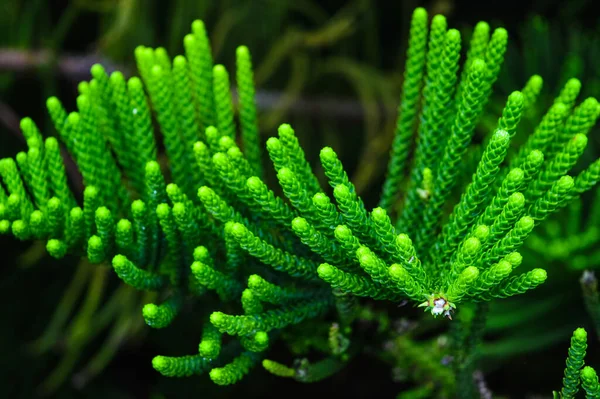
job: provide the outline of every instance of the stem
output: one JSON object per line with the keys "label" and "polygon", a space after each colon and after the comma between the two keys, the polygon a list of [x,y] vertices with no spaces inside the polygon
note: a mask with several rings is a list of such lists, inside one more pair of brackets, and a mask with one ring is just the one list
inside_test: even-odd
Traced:
{"label": "stem", "polygon": [[483,339],[488,310],[488,303],[479,303],[474,306],[473,313],[464,314],[464,310],[469,308],[463,308],[463,312],[459,316],[458,322],[453,327],[451,333],[453,341],[454,363],[454,368],[457,384],[457,393],[459,397],[466,399],[473,399],[477,398],[477,391],[474,383],[473,374],[475,371],[479,355],[478,348]]}

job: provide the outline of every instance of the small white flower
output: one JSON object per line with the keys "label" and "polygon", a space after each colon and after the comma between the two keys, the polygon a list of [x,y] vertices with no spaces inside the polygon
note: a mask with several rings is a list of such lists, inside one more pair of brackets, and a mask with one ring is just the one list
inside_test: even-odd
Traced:
{"label": "small white flower", "polygon": [[444,312],[443,308],[440,308],[434,307],[431,311],[433,315],[437,316],[438,315],[442,314]]}
{"label": "small white flower", "polygon": [[425,311],[430,311],[433,316],[443,315],[452,320],[451,313],[456,306],[441,295],[440,296],[433,294],[428,296],[427,295],[427,300],[419,305],[419,307],[425,307]]}
{"label": "small white flower", "polygon": [[435,315],[439,315],[445,312],[446,300],[442,298],[439,298],[434,301],[434,305],[432,309],[432,313]]}

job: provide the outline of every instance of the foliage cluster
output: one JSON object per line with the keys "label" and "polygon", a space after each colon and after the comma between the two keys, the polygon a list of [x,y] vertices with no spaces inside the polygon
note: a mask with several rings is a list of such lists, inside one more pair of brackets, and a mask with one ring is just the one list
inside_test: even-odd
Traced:
{"label": "foliage cluster", "polygon": [[[247,46],[237,47],[235,76],[239,105],[234,108],[229,74],[223,65],[215,65],[204,23],[196,20],[184,41],[185,54],[171,58],[164,48],[137,47],[135,54],[140,76],[126,80],[121,72],[107,73],[100,64],[92,67],[92,81],[80,83],[77,111],[68,113],[56,97],[49,98],[46,105],[59,137],[44,137],[30,117],[20,122],[29,150],[0,161],[0,231],[24,240],[41,240],[51,256],[59,259],[69,254],[84,258],[78,272],[95,277],[81,317],[73,323],[71,354],[102,325],[113,323],[106,350],[89,364],[89,375],[99,371],[119,346],[109,346],[133,326],[135,308],[118,307],[123,297],[138,298],[127,303],[143,302],[142,315],[148,327],[167,328],[179,314],[200,303],[217,303],[198,315],[204,322],[197,351],[185,356],[156,356],[151,365],[164,376],[179,377],[207,373],[218,386],[236,383],[258,364],[273,374],[303,382],[318,381],[345,367],[361,350],[365,338],[356,327],[358,320],[384,318],[367,306],[362,298],[416,304],[432,315],[452,319],[446,344],[423,339],[428,328],[440,328],[439,321],[422,318],[423,327],[396,334],[383,326],[381,336],[390,339],[384,357],[411,370],[411,379],[420,385],[399,397],[476,397],[476,373],[489,302],[521,294],[542,284],[548,278],[545,269],[517,270],[523,261],[520,249],[538,224],[566,206],[577,214],[578,199],[600,180],[600,158],[570,176],[588,143],[587,135],[600,114],[600,105],[592,96],[576,104],[582,83],[570,78],[521,146],[511,146],[523,116],[533,107],[542,89],[542,78],[536,75],[506,99],[500,115],[478,151],[470,146],[498,78],[508,41],[507,31],[481,22],[474,29],[465,57],[461,62],[462,35],[437,14],[430,21],[424,8],[413,12],[396,132],[378,207],[368,211],[335,151],[327,146],[319,154],[321,173],[314,172],[292,127],[284,123],[265,145],[279,187],[271,186],[258,126],[252,63]],[[598,381],[592,368],[583,366],[585,330],[575,330],[567,364],[561,397],[574,397],[580,381],[589,398],[598,397]],[[60,142],[76,162],[85,186],[82,200],[68,183]],[[107,266],[126,284],[116,290],[103,312],[89,320],[101,304]],[[274,341],[284,341],[298,357],[291,367],[269,358],[268,350]],[[590,275],[583,281],[590,313],[598,315],[598,293]],[[47,388],[67,373],[74,360],[67,357]],[[54,321],[60,328],[64,312],[73,307],[78,286]],[[305,356],[316,349],[322,358],[310,362]],[[38,343],[42,348],[49,343],[56,328]],[[578,236],[573,245],[586,247]]]}

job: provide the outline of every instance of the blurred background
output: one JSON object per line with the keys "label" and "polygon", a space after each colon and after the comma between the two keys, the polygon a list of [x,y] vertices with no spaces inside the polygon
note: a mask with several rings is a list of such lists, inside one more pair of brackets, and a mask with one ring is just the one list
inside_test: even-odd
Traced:
{"label": "blurred background", "polygon": [[[508,93],[521,89],[533,73],[544,77],[544,88],[537,106],[521,123],[517,143],[529,134],[568,78],[577,77],[584,83],[581,98],[600,95],[600,16],[592,1],[522,1],[252,0],[0,0],[0,157],[13,156],[26,147],[18,123],[25,116],[31,117],[47,136],[55,134],[44,104],[47,97],[56,95],[69,110],[74,106],[79,81],[90,79],[89,68],[98,61],[110,72],[118,69],[128,76],[136,75],[133,51],[137,45],[166,48],[171,57],[183,53],[183,39],[194,19],[203,19],[209,32],[215,61],[233,71],[237,45],[247,45],[253,56],[263,143],[282,122],[292,123],[310,161],[315,163],[321,146],[335,147],[369,209],[375,206],[384,177],[388,152],[393,136],[411,13],[416,6],[426,7],[430,15],[441,13],[468,39],[473,26],[480,20],[508,29],[510,45],[499,81],[474,142],[479,142],[494,126]],[[201,394],[205,397],[272,397],[317,394],[335,394],[348,397],[392,397],[405,386],[396,369],[377,356],[362,355],[340,374],[312,386],[273,377],[259,368],[234,387],[216,387],[205,377],[166,379],[153,370],[150,363],[155,354],[185,354],[198,343],[200,327],[192,312],[164,331],[144,328],[139,304],[145,301],[120,289],[115,277],[72,258],[55,261],[46,254],[43,243],[20,242],[9,236],[0,236],[0,397],[13,398],[50,397],[175,398]],[[570,207],[536,235],[524,254],[527,267],[540,266],[549,269],[550,281],[534,293],[495,305],[489,322],[484,367],[491,390],[506,398],[549,397],[550,390],[559,388],[570,334],[575,327],[591,325],[582,302],[578,280],[583,270],[600,266],[599,241],[585,221],[596,193],[585,196],[582,209]],[[600,155],[600,134],[595,127],[584,159],[585,165]],[[566,243],[563,237],[595,236],[585,247]],[[113,309],[133,303],[130,319],[119,319]],[[597,340],[590,337],[589,362],[593,364]],[[565,220],[575,220],[568,231],[562,229]]]}

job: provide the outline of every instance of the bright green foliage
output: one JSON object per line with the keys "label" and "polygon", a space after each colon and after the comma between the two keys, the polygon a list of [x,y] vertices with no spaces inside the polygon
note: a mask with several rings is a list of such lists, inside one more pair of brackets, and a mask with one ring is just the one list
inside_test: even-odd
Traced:
{"label": "bright green foliage", "polygon": [[[435,16],[432,22],[431,37],[427,59],[427,66],[426,83],[423,90],[424,102],[422,114],[423,122],[419,125],[418,132],[419,141],[416,150],[416,163],[411,176],[411,186],[406,206],[398,223],[405,226],[412,226],[420,217],[423,211],[423,204],[417,190],[421,185],[425,168],[433,170],[439,156],[441,142],[447,129],[443,129],[441,125],[447,122],[443,117],[448,111],[449,103],[452,97],[460,51],[460,34],[455,30],[451,30],[446,33],[446,20],[440,16]],[[411,234],[412,230],[406,232]]]}
{"label": "bright green foliage", "polygon": [[530,199],[531,202],[542,196],[550,187],[557,178],[563,175],[573,167],[577,160],[581,155],[587,144],[587,139],[583,134],[579,134],[572,137],[572,138],[557,155],[539,174],[536,180],[531,183],[529,188],[526,193]]}
{"label": "bright green foliage", "polygon": [[448,258],[451,253],[456,249],[461,236],[463,236],[466,230],[473,222],[483,201],[488,197],[491,190],[491,182],[493,182],[499,170],[500,165],[504,159],[510,140],[510,135],[508,131],[504,130],[499,130],[492,137],[488,146],[483,154],[482,159],[474,176],[473,181],[466,189],[460,202],[456,205],[449,222],[445,224],[442,233],[443,238],[441,242],[441,248],[442,254],[437,254],[443,260]]}
{"label": "bright green foliage", "polygon": [[471,286],[467,288],[467,294],[473,297],[477,297],[484,292],[488,291],[493,287],[498,285],[502,281],[511,273],[513,266],[507,261],[503,260],[493,265],[478,276],[477,280],[473,282]]}
{"label": "bright green foliage", "polygon": [[532,75],[529,79],[524,87],[522,91],[523,97],[523,110],[526,111],[530,109],[535,103],[542,90],[543,84],[543,80],[541,76],[537,75]]}
{"label": "bright green foliage", "polygon": [[559,130],[556,138],[553,142],[551,147],[550,156],[555,156],[569,140],[571,140],[575,135],[580,134],[586,135],[595,123],[600,113],[600,105],[596,99],[591,96],[574,109],[572,113],[567,119],[563,128]]}
{"label": "bright green foliage", "polygon": [[[447,199],[455,183],[458,164],[462,158],[474,130],[476,119],[481,112],[483,102],[481,98],[485,85],[485,65],[483,61],[475,61],[471,66],[467,80],[468,83],[461,102],[458,107],[457,118],[453,125],[448,143],[443,154],[440,169],[434,181],[434,190],[426,205],[423,215],[423,225],[417,232],[418,251],[431,245],[431,240],[442,214],[442,206]],[[432,153],[431,158],[439,154]],[[464,112],[468,109],[472,112]]]}
{"label": "bright green foliage", "polygon": [[490,27],[488,23],[484,21],[479,21],[474,28],[469,47],[467,51],[465,65],[461,73],[459,86],[457,89],[456,98],[460,98],[465,87],[468,70],[475,59],[483,59],[490,39]]}
{"label": "bright green foliage", "polygon": [[563,103],[569,110],[573,107],[577,97],[579,94],[582,86],[579,80],[575,78],[571,78],[566,82],[559,95],[554,102],[557,103]]}
{"label": "bright green foliage", "polygon": [[292,128],[289,124],[282,124],[278,129],[279,142],[283,145],[284,151],[287,156],[287,160],[285,166],[290,167],[298,177],[302,185],[311,195],[321,190],[320,189],[319,182],[313,173],[307,161],[306,161],[304,152]]}
{"label": "bright green foliage", "polygon": [[[132,178],[136,183],[136,188],[139,192],[143,190],[145,163],[157,159],[156,146],[152,124],[150,111],[141,80],[136,77],[131,77],[127,83],[127,87],[130,98],[130,106],[126,109],[130,112],[124,110],[120,111],[132,114],[134,132],[132,137],[131,144],[135,150],[134,154],[139,155],[131,158],[131,160],[134,165],[131,172]],[[122,105],[127,107],[127,104]]]}
{"label": "bright green foliage", "polygon": [[194,262],[191,266],[191,271],[193,275],[201,285],[216,291],[222,300],[226,301],[231,299],[240,293],[241,289],[241,285],[237,281],[201,262]]}
{"label": "bright green foliage", "polygon": [[257,237],[251,232],[241,223],[237,223],[231,227],[231,233],[241,247],[251,255],[256,257],[264,263],[268,264],[277,270],[283,271],[294,277],[300,277],[306,279],[313,279],[316,271],[316,265],[309,260],[297,256],[273,247],[271,245]]}
{"label": "bright green foliage", "polygon": [[291,221],[294,215],[294,211],[270,190],[261,179],[255,176],[252,176],[245,182],[253,201],[260,207],[260,209],[272,219],[281,223],[287,226]]}
{"label": "bright green foliage", "polygon": [[357,296],[371,297],[375,299],[393,299],[395,296],[385,292],[384,288],[377,284],[367,277],[362,276],[346,272],[326,263],[322,263],[318,269],[319,277],[328,283],[334,288]]}
{"label": "bright green foliage", "polygon": [[567,201],[574,186],[574,180],[569,176],[567,175],[562,177],[557,181],[555,181],[549,190],[533,204],[531,206],[529,212],[536,222],[541,221],[551,213],[555,211]]}
{"label": "bright green foliage", "polygon": [[422,298],[425,293],[425,288],[415,281],[406,270],[405,268],[397,264],[393,264],[389,267],[388,272],[391,280],[394,284],[396,289],[400,290],[400,292],[405,294],[408,297],[416,301],[420,298]]}
{"label": "bright green foliage", "polygon": [[[568,351],[568,357],[566,361],[566,367],[564,372],[563,387],[560,392],[560,398],[575,398],[578,391],[581,380],[580,377],[583,374],[584,358],[586,354],[587,344],[587,332],[582,328],[578,328],[573,333],[571,340],[571,344]],[[586,377],[584,381],[585,385],[589,388],[590,387],[591,372],[588,370],[592,368],[586,368],[588,369],[585,373]]]}
{"label": "bright green foliage", "polygon": [[258,125],[255,102],[255,90],[253,78],[252,62],[249,50],[246,46],[239,46],[236,51],[236,78],[238,85],[238,92],[240,107],[240,116],[241,134],[243,139],[244,151],[249,162],[257,176],[262,176],[262,160],[260,144],[260,137],[258,133]]}
{"label": "bright green foliage", "polygon": [[525,158],[534,150],[545,152],[556,135],[558,130],[568,115],[569,110],[562,102],[556,102],[548,111],[535,130],[529,137],[526,143],[520,148],[518,155],[511,160],[511,164],[519,168],[524,161],[525,163]]}
{"label": "bright green foliage", "polygon": [[243,347],[248,351],[257,353],[265,351],[268,349],[270,343],[268,334],[264,331],[259,331],[254,334],[250,334],[249,336],[243,337],[240,340]]}
{"label": "bright green foliage", "polygon": [[250,368],[258,361],[258,355],[253,352],[248,351],[243,353],[234,359],[231,363],[219,368],[213,368],[210,372],[210,377],[212,381],[219,385],[229,385],[238,381],[249,372]]}
{"label": "bright green foliage", "polygon": [[586,394],[586,398],[595,399],[600,397],[600,385],[598,381],[598,377],[595,371],[592,367],[586,366],[581,371],[580,375],[581,383],[582,387]]}
{"label": "bright green foliage", "polygon": [[547,274],[545,270],[537,268],[528,272],[503,281],[503,282],[484,294],[473,300],[480,301],[490,300],[492,298],[504,298],[526,292],[526,291],[534,288],[543,283],[547,278]]}
{"label": "bright green foliage", "polygon": [[[585,192],[592,188],[600,179],[600,161],[596,159],[596,161],[583,171],[576,176],[575,183],[574,192],[570,196],[571,199],[576,197],[576,196]],[[597,216],[597,212],[593,214]]]}
{"label": "bright green foliage", "polygon": [[190,355],[192,356],[175,357],[155,356],[152,361],[152,366],[161,374],[168,377],[187,377],[196,374],[200,374],[209,370],[212,366],[209,359],[204,358],[200,355]]}
{"label": "bright green foliage", "polygon": [[176,293],[173,294],[162,303],[160,305],[150,304],[144,305],[142,313],[147,325],[156,328],[163,328],[169,325],[178,313],[182,305],[182,298],[180,294]]}
{"label": "bright green foliage", "polygon": [[199,345],[199,352],[200,356],[211,359],[217,358],[221,350],[221,333],[210,323],[206,323],[203,329],[202,335],[202,339]]}
{"label": "bright green foliage", "polygon": [[[534,234],[526,245],[546,262],[558,261],[567,265],[569,269],[580,271],[596,267],[600,254],[597,245],[600,235],[597,227],[600,220],[600,202],[598,202],[598,190],[595,194],[595,198],[588,215],[584,214],[582,201],[577,198],[581,189],[586,192],[591,186],[587,183],[600,181],[600,162],[596,161],[577,176],[574,182],[574,187],[570,193],[570,202],[562,211],[569,223],[560,223],[552,219],[546,226],[542,234]],[[594,278],[586,278],[581,281],[588,281],[592,282]],[[584,273],[588,277],[593,277],[592,273]],[[586,301],[592,296],[584,295]],[[588,292],[584,285],[584,293]]]}
{"label": "bright green foliage", "polygon": [[[524,258],[518,251],[536,228],[552,214],[566,207],[581,217],[574,201],[600,180],[600,159],[574,177],[569,176],[588,144],[587,134],[600,114],[598,102],[591,97],[576,105],[581,83],[571,79],[534,130],[521,132],[520,117],[534,106],[542,85],[541,77],[533,76],[522,90],[510,94],[494,128],[482,133],[477,130],[501,68],[507,44],[507,30],[477,24],[469,48],[464,49],[460,31],[448,28],[444,16],[434,16],[429,26],[427,11],[419,8],[413,14],[398,120],[379,208],[368,208],[332,146],[323,148],[318,155],[329,188],[320,183],[291,125],[282,123],[276,136],[265,140],[268,159],[262,155],[251,58],[247,47],[237,48],[235,74],[239,103],[234,106],[228,70],[222,65],[214,65],[204,24],[197,20],[184,40],[185,54],[170,58],[165,49],[136,48],[135,56],[141,78],[125,79],[119,72],[108,75],[100,65],[93,66],[91,82],[80,85],[76,112],[67,113],[57,98],[50,98],[46,104],[60,139],[77,163],[85,187],[81,206],[69,186],[57,138],[44,138],[30,118],[20,124],[29,149],[0,162],[0,231],[24,240],[44,240],[49,253],[58,259],[69,254],[84,256],[92,263],[107,263],[129,289],[158,292],[144,300],[143,319],[153,328],[167,328],[178,314],[195,308],[186,304],[203,304],[199,320],[205,320],[196,354],[180,357],[155,356],[152,366],[164,376],[187,376],[206,372],[219,386],[236,383],[260,362],[271,373],[303,382],[319,381],[344,367],[363,346],[356,320],[379,320],[379,333],[389,330],[389,317],[365,306],[361,297],[421,306],[435,316],[453,317],[450,349],[430,342],[415,342],[407,334],[394,337],[389,355],[411,371],[411,377],[426,384],[412,396],[437,394],[441,397],[473,397],[473,377],[489,301],[525,293],[546,281],[547,272],[541,268],[515,273]],[[574,396],[581,373],[586,393],[597,391],[597,381],[589,369],[581,370],[586,337],[576,331],[565,375],[563,397]],[[298,360],[291,368],[265,358],[272,342],[281,339],[300,355],[316,348],[325,355],[319,361]],[[470,168],[464,163],[476,132],[485,134],[478,162]],[[85,305],[94,310],[100,302],[103,280],[97,280]],[[596,286],[586,282],[584,288],[588,307],[598,312]],[[598,241],[598,229],[563,246],[589,246]],[[159,157],[152,120],[157,120],[167,158]],[[529,139],[513,153],[514,136],[529,133]],[[439,367],[445,353],[455,356],[453,367]],[[590,217],[598,222],[600,213],[597,207]],[[263,169],[263,162],[270,160],[274,168]],[[206,310],[204,304],[223,304]],[[308,338],[302,328],[313,329]]]}
{"label": "bright green foliage", "polygon": [[276,375],[283,377],[289,377],[293,378],[297,381],[306,383],[317,382],[322,380],[332,375],[345,366],[344,361],[334,358],[326,358],[317,362],[311,363],[306,359],[301,359],[298,363],[297,367],[293,369],[273,361],[266,359],[263,362],[263,367],[268,371]]}
{"label": "bright green foliage", "polygon": [[427,13],[424,9],[420,8],[413,13],[411,24],[409,44],[404,72],[404,79],[395,135],[390,155],[391,159],[388,164],[388,170],[379,205],[390,212],[392,206],[405,170],[408,159],[413,136],[417,121],[418,103],[422,86],[425,66],[428,28]]}
{"label": "bright green foliage", "polygon": [[227,315],[221,312],[213,312],[210,317],[211,323],[217,327],[219,331],[233,335],[247,335],[256,330],[267,331],[284,327],[288,325],[298,323],[307,318],[311,318],[321,314],[326,310],[331,301],[323,300],[316,300],[312,302],[305,301],[283,307],[284,308],[264,312],[254,316],[235,316]]}
{"label": "bright green foliage", "polygon": [[184,41],[184,45],[187,57],[189,61],[189,72],[194,94],[195,108],[200,120],[199,129],[203,133],[208,126],[214,125],[215,121],[215,117],[212,76],[213,60],[209,41],[204,23],[198,20],[192,23],[192,33],[185,36]]}
{"label": "bright green foliage", "polygon": [[320,255],[325,261],[333,263],[342,263],[344,256],[341,252],[339,247],[335,246],[331,240],[304,219],[299,217],[292,220],[292,227],[294,231],[302,241],[305,244],[309,246],[312,251]]}
{"label": "bright green foliage", "polygon": [[340,184],[335,187],[333,192],[339,208],[342,212],[342,218],[357,236],[360,239],[366,242],[370,242],[371,230],[368,221],[367,212],[361,200],[348,185]]}
{"label": "bright green foliage", "polygon": [[181,256],[182,254],[180,250],[182,246],[182,240],[180,235],[176,228],[171,207],[165,203],[161,203],[156,208],[156,214],[161,228],[164,233],[167,249],[167,256],[170,262],[176,264],[181,263],[182,259]]}
{"label": "bright green foliage", "polygon": [[235,135],[235,130],[233,110],[233,106],[231,100],[229,77],[225,67],[221,65],[215,65],[213,69],[213,85],[217,126],[216,126],[221,134],[233,138]]}
{"label": "bright green foliage", "polygon": [[257,298],[261,301],[267,302],[276,305],[282,304],[287,301],[304,298],[307,299],[312,297],[315,293],[310,291],[296,290],[292,288],[282,288],[265,280],[261,277],[255,274],[248,277],[248,289],[252,291]]}
{"label": "bright green foliage", "polygon": [[505,106],[502,112],[502,115],[498,122],[497,129],[505,131],[509,134],[510,138],[514,137],[516,130],[521,118],[524,100],[524,96],[520,91],[515,91],[509,95]]}
{"label": "bright green foliage", "polygon": [[198,136],[197,129],[198,123],[194,106],[190,80],[188,74],[188,67],[186,58],[182,56],[176,56],[173,61],[173,78],[178,95],[176,97],[177,105],[181,118],[181,134],[186,148],[191,149]]}
{"label": "bright green foliage", "polygon": [[[600,385],[598,382],[598,377],[596,372],[591,366],[584,366],[584,358],[586,354],[587,346],[587,334],[586,330],[582,328],[578,328],[573,332],[566,362],[566,367],[564,372],[563,387],[560,392],[553,391],[553,398],[575,398],[580,388],[585,392],[586,398],[594,399],[600,397]],[[582,278],[582,285],[590,285],[590,274]],[[591,274],[593,280],[591,284],[595,284],[595,280]]]}
{"label": "bright green foliage", "polygon": [[[500,240],[495,243],[483,256],[481,260],[482,263],[496,262],[509,253],[519,248],[532,231],[535,225],[534,219],[528,216],[524,216],[513,224],[514,227]],[[498,217],[498,221],[502,222],[503,218]],[[507,206],[511,206],[509,203]]]}
{"label": "bright green foliage", "polygon": [[463,270],[457,278],[451,284],[448,289],[447,295],[450,301],[456,302],[460,300],[466,294],[468,289],[473,286],[479,275],[479,270],[473,266],[469,266]]}
{"label": "bright green foliage", "polygon": [[132,256],[133,252],[133,227],[128,219],[121,219],[117,224],[115,230],[115,243],[118,249],[117,251],[121,253],[126,256]]}
{"label": "bright green foliage", "polygon": [[268,359],[264,359],[262,363],[263,367],[268,371],[277,376],[282,377],[294,377],[297,371],[293,369],[281,364],[274,361]]}
{"label": "bright green foliage", "polygon": [[103,253],[99,255],[100,257],[94,260],[90,259],[93,263],[100,263],[106,259],[107,255],[113,253],[114,249],[113,247],[115,239],[114,235],[115,225],[111,212],[105,207],[100,207],[96,209],[95,216],[95,224],[97,227],[97,233],[102,243]]}
{"label": "bright green foliage", "polygon": [[123,255],[116,255],[112,260],[113,267],[118,276],[126,283],[137,289],[144,290],[157,290],[163,287],[166,282],[164,276],[158,275],[139,268],[137,267]]}
{"label": "bright green foliage", "polygon": [[478,219],[477,224],[492,225],[503,210],[509,201],[509,198],[516,194],[520,188],[524,185],[525,175],[524,171],[518,168],[514,168],[505,176],[500,187],[490,203],[486,208],[482,215]]}
{"label": "bright green foliage", "polygon": [[281,167],[277,174],[277,178],[285,194],[289,199],[293,207],[296,208],[299,213],[312,221],[316,221],[312,207],[312,203],[310,199],[308,191],[302,187],[301,176],[298,175],[290,169],[286,167]]}

